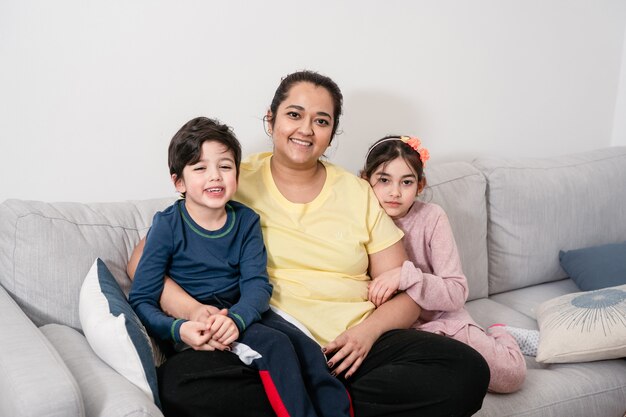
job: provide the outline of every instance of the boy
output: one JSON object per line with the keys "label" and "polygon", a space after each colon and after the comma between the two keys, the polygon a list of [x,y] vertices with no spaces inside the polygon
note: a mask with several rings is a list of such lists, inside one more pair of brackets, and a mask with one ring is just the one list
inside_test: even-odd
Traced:
{"label": "boy", "polygon": [[[214,350],[208,344],[213,340],[228,350],[235,340],[239,340],[236,351],[246,353],[239,358],[258,369],[272,407],[279,416],[348,416],[350,411],[349,398],[343,385],[329,373],[324,356],[316,343],[268,308],[273,286],[269,283],[266,268],[266,254],[258,215],[244,204],[229,200],[236,192],[241,153],[240,144],[229,127],[207,118],[199,117],[188,122],[175,134],[170,143],[168,160],[172,181],[182,198],[163,211],[156,214],[137,268],[129,298],[131,304],[150,333],[162,340],[169,340],[177,344],[183,343],[196,350]],[[206,323],[170,317],[158,306],[166,274],[184,290],[201,303],[222,309],[220,313],[211,315]]]}

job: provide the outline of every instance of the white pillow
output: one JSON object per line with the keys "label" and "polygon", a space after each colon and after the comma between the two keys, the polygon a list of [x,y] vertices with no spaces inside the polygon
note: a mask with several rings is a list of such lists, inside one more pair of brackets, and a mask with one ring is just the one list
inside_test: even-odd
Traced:
{"label": "white pillow", "polygon": [[79,313],[82,329],[89,344],[96,354],[107,364],[142,390],[160,408],[155,364],[151,342],[147,333],[115,279],[102,260],[97,258],[83,282],[80,293],[79,304]]}
{"label": "white pillow", "polygon": [[626,357],[626,284],[592,291],[567,294],[547,301],[541,304],[536,312],[540,330],[540,338],[537,357],[537,362],[551,363],[582,362]]}

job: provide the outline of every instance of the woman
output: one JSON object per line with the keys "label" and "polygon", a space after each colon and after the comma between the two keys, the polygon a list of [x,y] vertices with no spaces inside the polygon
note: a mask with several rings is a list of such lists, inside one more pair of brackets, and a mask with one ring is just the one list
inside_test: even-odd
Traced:
{"label": "woman", "polygon": [[[489,379],[489,369],[479,354],[462,343],[433,334],[408,329],[420,314],[420,308],[403,292],[376,309],[366,298],[369,279],[391,269],[399,269],[406,257],[401,240],[402,234],[380,207],[367,183],[333,165],[319,161],[334,137],[342,110],[342,95],[336,84],[329,78],[313,72],[302,71],[291,74],[281,81],[266,116],[274,147],[272,153],[254,155],[242,164],[237,199],[256,210],[260,216],[268,257],[268,272],[274,288],[272,304],[296,318],[307,327],[322,346],[329,360],[329,370],[340,378],[350,392],[356,416],[468,416],[480,409]],[[188,350],[170,357],[159,369],[161,397],[165,412],[173,415],[248,416],[273,415],[257,374],[231,354],[220,351],[219,343],[206,346],[210,352]],[[161,299],[162,306],[171,316],[197,319],[215,312],[187,295],[169,279]],[[133,273],[142,248],[139,244],[129,264],[129,275]]]}

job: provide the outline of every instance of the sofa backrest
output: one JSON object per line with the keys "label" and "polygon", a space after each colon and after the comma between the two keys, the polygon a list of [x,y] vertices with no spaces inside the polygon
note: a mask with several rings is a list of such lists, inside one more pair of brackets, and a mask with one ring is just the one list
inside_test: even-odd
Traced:
{"label": "sofa backrest", "polygon": [[174,199],[157,199],[133,202],[88,204],[74,203],[51,203],[17,200],[7,200],[0,205],[0,284],[8,291],[34,323],[39,326],[51,323],[65,324],[79,330],[78,298],[82,282],[97,256],[103,259],[127,295],[130,288],[130,281],[126,273],[126,264],[132,250],[139,240],[146,234],[155,212],[166,207]]}
{"label": "sofa backrest", "polygon": [[493,294],[566,278],[566,274],[559,266],[558,251],[626,241],[626,147],[612,147],[573,155],[536,159],[479,159],[473,162],[484,174],[487,179],[488,242],[489,264],[489,293]]}
{"label": "sofa backrest", "polygon": [[482,173],[470,164],[466,162],[450,162],[446,163],[427,165],[425,172],[428,186],[418,199],[422,201],[436,203],[443,208],[448,216],[460,254],[463,270],[468,280],[469,290],[469,300],[488,296],[487,265],[487,216],[485,200],[486,186],[486,181]]}
{"label": "sofa backrest", "polygon": [[[155,212],[172,203],[173,199],[156,199],[115,203],[48,203],[39,201],[7,200],[0,205],[0,284],[8,291],[34,323],[40,326],[51,323],[64,324],[80,330],[78,315],[78,297],[82,283],[96,257],[103,259],[126,294],[130,288],[130,281],[126,273],[126,263],[135,245],[147,232]],[[457,162],[434,165],[426,170],[429,186],[422,196],[423,200],[440,204],[447,212],[455,235],[466,274],[470,283],[470,299],[486,297],[487,291],[485,180],[481,173],[468,163]]]}

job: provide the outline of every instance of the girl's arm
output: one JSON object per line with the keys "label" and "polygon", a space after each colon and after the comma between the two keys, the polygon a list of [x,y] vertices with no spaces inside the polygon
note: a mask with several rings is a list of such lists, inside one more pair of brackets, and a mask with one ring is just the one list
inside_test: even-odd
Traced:
{"label": "girl's arm", "polygon": [[[353,375],[366,357],[375,341],[388,330],[409,328],[419,317],[421,310],[420,306],[405,294],[401,293],[379,307],[368,317],[362,322],[345,331],[334,340],[325,346],[324,350],[327,356],[332,356],[329,361],[329,365],[335,374],[340,374],[345,371],[345,377],[348,378]],[[374,277],[383,271],[395,269],[399,274],[399,268],[407,258],[402,241],[398,241],[393,245],[379,252],[370,255],[370,274]]]}
{"label": "girl's arm", "polygon": [[[427,246],[429,250],[426,255],[428,259],[416,260],[416,262],[432,267],[432,273],[425,273],[419,267],[408,261],[403,264],[400,285],[400,290],[405,290],[410,297],[425,310],[442,311],[455,311],[461,309],[465,304],[468,294],[467,280],[462,270],[460,258],[449,221],[443,210],[435,222]],[[410,233],[404,239],[411,239]]]}

